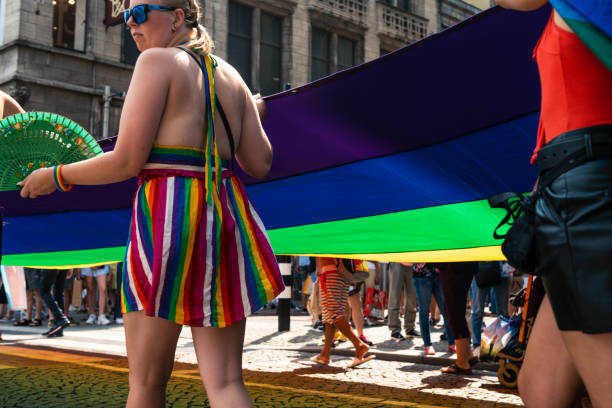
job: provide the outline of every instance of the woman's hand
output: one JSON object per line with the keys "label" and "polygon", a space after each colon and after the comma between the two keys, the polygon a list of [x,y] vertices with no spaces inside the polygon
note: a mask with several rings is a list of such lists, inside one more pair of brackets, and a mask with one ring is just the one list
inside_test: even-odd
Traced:
{"label": "woman's hand", "polygon": [[255,100],[256,105],[259,116],[262,123],[267,115],[267,106],[265,101],[262,96],[258,93],[252,96]]}
{"label": "woman's hand", "polygon": [[51,194],[52,192],[56,191],[56,186],[53,172],[54,172],[53,168],[42,168],[34,171],[22,181],[16,184],[22,187],[20,194],[21,198],[35,198],[38,196]]}

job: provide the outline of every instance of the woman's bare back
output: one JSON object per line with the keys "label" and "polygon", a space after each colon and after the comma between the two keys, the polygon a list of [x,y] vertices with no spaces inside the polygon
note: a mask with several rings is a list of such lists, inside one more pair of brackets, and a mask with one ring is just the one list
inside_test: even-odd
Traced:
{"label": "woman's bare back", "polygon": [[[161,120],[155,143],[161,145],[185,146],[203,149],[205,145],[206,109],[205,86],[204,77],[198,64],[184,51],[177,49],[169,49],[165,52],[172,53],[170,69],[172,73],[166,104]],[[264,166],[266,174],[271,158],[271,148],[261,125],[253,97],[237,71],[222,59],[215,57],[218,65],[214,73],[216,95],[222,106],[228,120],[233,137],[236,157],[241,166],[248,173],[257,177],[261,173]],[[227,160],[231,157],[228,135],[218,109],[215,114],[215,132],[219,153],[222,158]]]}

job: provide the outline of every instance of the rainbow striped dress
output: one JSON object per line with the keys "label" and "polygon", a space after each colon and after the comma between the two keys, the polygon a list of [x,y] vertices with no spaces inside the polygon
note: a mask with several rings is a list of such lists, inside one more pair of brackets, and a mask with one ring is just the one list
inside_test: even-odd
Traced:
{"label": "rainbow striped dress", "polygon": [[176,323],[197,327],[226,327],[243,319],[264,306],[283,291],[284,284],[264,226],[248,198],[242,183],[219,157],[214,139],[214,125],[210,119],[214,117],[214,84],[212,80],[213,59],[206,57],[208,72],[207,89],[208,115],[207,150],[173,146],[154,146],[147,163],[140,174],[139,185],[134,201],[121,290],[122,312],[145,310],[146,315],[164,318]]}

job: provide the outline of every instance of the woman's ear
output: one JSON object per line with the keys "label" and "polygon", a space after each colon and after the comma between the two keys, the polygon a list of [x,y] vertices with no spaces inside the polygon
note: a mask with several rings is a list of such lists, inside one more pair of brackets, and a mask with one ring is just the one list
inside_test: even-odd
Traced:
{"label": "woman's ear", "polygon": [[177,8],[174,12],[174,16],[173,25],[177,27],[182,27],[180,26],[184,23],[185,17],[184,10],[180,8]]}

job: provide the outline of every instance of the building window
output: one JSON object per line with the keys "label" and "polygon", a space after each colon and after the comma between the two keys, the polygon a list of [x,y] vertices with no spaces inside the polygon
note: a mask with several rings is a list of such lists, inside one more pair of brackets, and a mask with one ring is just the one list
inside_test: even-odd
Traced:
{"label": "building window", "polygon": [[355,50],[356,46],[355,41],[339,36],[338,37],[338,41],[337,64],[337,70],[347,69],[355,65]]}
{"label": "building window", "polygon": [[252,15],[253,9],[234,2],[230,2],[229,7],[228,62],[236,68],[248,86],[252,86],[251,74],[252,64],[251,50],[252,38]]}
{"label": "building window", "polygon": [[122,51],[121,62],[128,64],[135,65],[140,52],[137,47],[129,30],[127,29],[123,29],[122,47]]}
{"label": "building window", "polygon": [[331,63],[330,52],[331,33],[312,27],[312,45],[311,49],[312,69],[311,76],[313,81],[314,80],[321,78],[330,74],[330,67]]}
{"label": "building window", "polygon": [[261,18],[260,55],[260,86],[262,95],[269,95],[281,91],[282,53],[282,18],[263,12],[262,11]]}
{"label": "building window", "polygon": [[53,46],[84,51],[85,47],[85,22],[86,0],[53,0]]}

